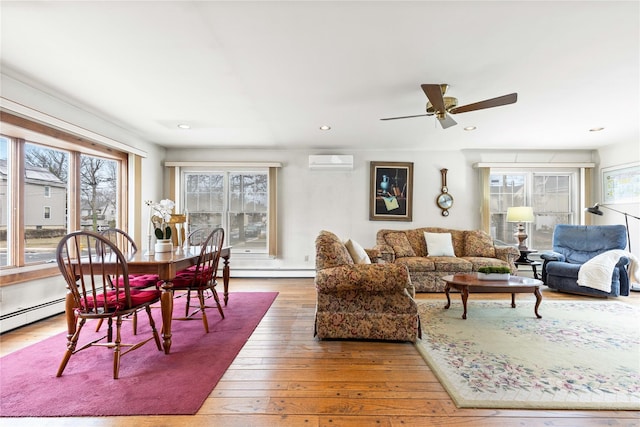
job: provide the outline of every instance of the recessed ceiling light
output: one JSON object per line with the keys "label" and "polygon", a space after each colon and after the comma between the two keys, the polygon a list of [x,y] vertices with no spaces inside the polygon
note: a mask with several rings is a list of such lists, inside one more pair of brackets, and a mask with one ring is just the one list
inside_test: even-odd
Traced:
{"label": "recessed ceiling light", "polygon": [[319,127],[320,130],[327,131],[331,129],[331,127],[327,125],[323,125]]}
{"label": "recessed ceiling light", "polygon": [[604,130],[604,127],[595,127],[588,130],[591,132],[596,132]]}
{"label": "recessed ceiling light", "polygon": [[188,124],[184,123],[181,123],[177,125],[178,128],[183,129],[189,129],[192,127]]}
{"label": "recessed ceiling light", "polygon": [[471,131],[476,130],[476,126],[468,126],[463,128],[465,129],[463,130],[467,131]]}

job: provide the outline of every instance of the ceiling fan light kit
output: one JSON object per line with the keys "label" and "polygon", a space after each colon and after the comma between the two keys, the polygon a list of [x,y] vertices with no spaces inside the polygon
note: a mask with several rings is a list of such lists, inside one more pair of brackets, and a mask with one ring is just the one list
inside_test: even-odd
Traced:
{"label": "ceiling fan light kit", "polygon": [[448,88],[448,84],[422,84],[421,87],[428,99],[426,107],[426,114],[407,116],[384,118],[380,120],[390,120],[430,116],[435,115],[443,129],[450,127],[457,124],[455,120],[449,115],[491,108],[511,104],[517,102],[517,93],[513,93],[506,95],[458,107],[458,99],[450,96],[444,96]]}

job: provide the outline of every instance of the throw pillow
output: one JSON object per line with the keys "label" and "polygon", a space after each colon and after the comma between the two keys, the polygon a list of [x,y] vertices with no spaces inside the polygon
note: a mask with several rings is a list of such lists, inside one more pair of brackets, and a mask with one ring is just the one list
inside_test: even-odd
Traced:
{"label": "throw pillow", "polygon": [[405,233],[403,232],[393,232],[385,234],[385,239],[388,244],[393,247],[395,253],[395,257],[414,257],[416,256],[413,250]]}
{"label": "throw pillow", "polygon": [[424,234],[427,247],[428,256],[442,256],[455,257],[454,249],[453,248],[451,234],[449,233],[433,233],[425,232]]}
{"label": "throw pillow", "polygon": [[473,230],[466,232],[465,244],[464,247],[465,256],[478,257],[483,257],[496,258],[496,253],[492,237],[489,234],[482,230]]}
{"label": "throw pillow", "polygon": [[355,264],[371,264],[371,261],[368,255],[362,246],[352,239],[348,239],[345,243],[345,245],[351,256]]}

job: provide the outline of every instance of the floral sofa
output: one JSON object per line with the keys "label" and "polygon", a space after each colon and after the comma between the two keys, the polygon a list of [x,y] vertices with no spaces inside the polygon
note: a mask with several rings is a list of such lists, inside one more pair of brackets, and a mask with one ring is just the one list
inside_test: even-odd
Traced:
{"label": "floral sofa", "polygon": [[[385,262],[406,266],[414,286],[417,292],[443,292],[446,284],[441,278],[447,275],[458,273],[477,271],[480,267],[489,266],[505,266],[510,268],[514,275],[517,271],[514,261],[520,256],[518,249],[513,246],[501,246],[495,245],[490,235],[481,230],[462,230],[433,227],[424,227],[407,230],[398,230],[382,229],[377,232],[375,249],[379,252],[381,260]],[[450,252],[442,251],[440,245],[433,245],[430,249],[427,244],[427,235],[438,240],[450,240]]]}
{"label": "floral sofa", "polygon": [[355,263],[344,243],[334,234],[328,231],[321,231],[316,239],[316,271],[315,284],[317,292],[317,298],[314,335],[321,339],[367,339],[414,342],[420,335],[419,320],[416,303],[413,298],[415,294],[406,267],[399,264]]}

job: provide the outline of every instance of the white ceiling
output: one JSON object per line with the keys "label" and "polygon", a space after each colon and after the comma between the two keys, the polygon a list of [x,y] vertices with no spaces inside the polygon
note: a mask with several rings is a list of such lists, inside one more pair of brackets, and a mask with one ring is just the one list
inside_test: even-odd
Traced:
{"label": "white ceiling", "polygon": [[[103,1],[61,2],[1,1],[1,72],[54,93],[127,129],[142,138],[169,147],[247,147],[285,149],[381,149],[434,150],[523,148],[528,149],[589,149],[620,142],[639,141],[640,58],[640,10],[638,1],[531,1],[412,1],[341,1],[229,2],[207,1]],[[421,83],[449,83],[448,95],[458,97],[460,106],[517,91],[518,103],[454,116],[459,125],[443,130],[433,116],[381,122],[380,118],[424,113],[427,100],[420,87]],[[177,123],[191,123],[191,130],[178,130]],[[602,132],[588,132],[592,127],[605,127]],[[478,126],[474,132],[463,131],[469,125]],[[332,126],[330,131],[318,130],[324,124]]]}

